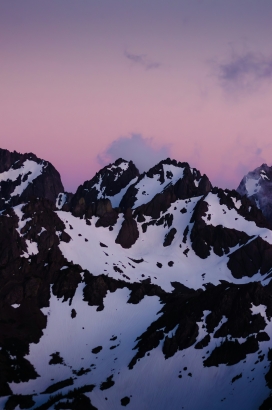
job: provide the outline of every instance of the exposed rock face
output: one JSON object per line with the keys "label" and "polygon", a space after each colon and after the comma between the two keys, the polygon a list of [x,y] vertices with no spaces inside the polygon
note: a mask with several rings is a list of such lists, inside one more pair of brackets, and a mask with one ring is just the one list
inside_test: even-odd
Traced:
{"label": "exposed rock face", "polygon": [[174,189],[171,185],[171,187],[167,188],[164,192],[156,194],[151,200],[151,201],[136,208],[134,214],[137,215],[144,215],[152,217],[154,219],[158,219],[160,216],[161,212],[166,212],[172,203],[177,199],[174,193]]}
{"label": "exposed rock face", "polygon": [[23,154],[0,149],[0,209],[4,209],[27,201],[33,197],[44,198],[55,201],[59,193],[63,191],[63,186],[58,172],[51,163],[37,158],[33,153]]}
{"label": "exposed rock face", "polygon": [[[165,358],[173,356],[179,350],[185,350],[196,342],[199,331],[199,322],[206,328],[206,336],[202,341],[195,345],[195,349],[202,349],[210,344],[211,334],[216,338],[224,337],[235,339],[231,342],[227,341],[219,347],[210,352],[203,362],[204,366],[217,366],[221,363],[232,365],[245,359],[248,354],[259,350],[259,338],[254,335],[262,330],[267,326],[261,314],[253,314],[251,310],[251,304],[255,305],[262,304],[266,306],[267,315],[271,318],[272,310],[272,303],[270,295],[271,287],[263,287],[258,283],[253,283],[240,286],[225,283],[216,287],[212,287],[204,292],[200,290],[193,292],[189,289],[184,288],[182,292],[177,292],[171,295],[161,296],[165,302],[160,318],[155,322],[139,337],[136,347],[137,353],[128,366],[132,369],[138,359],[144,357],[147,352],[157,347],[160,341],[164,338],[163,351]],[[210,312],[204,321],[202,319],[204,310]],[[246,343],[239,343],[237,338],[247,338]],[[223,317],[227,318],[226,323],[221,322]]]}
{"label": "exposed rock face", "polygon": [[108,199],[102,199],[97,202],[96,211],[96,216],[101,217],[102,217],[107,213],[113,212],[112,211],[112,205],[110,200]]}
{"label": "exposed rock face", "polygon": [[90,180],[84,182],[77,190],[71,201],[71,209],[74,215],[79,216],[83,215],[86,212],[93,213],[93,204],[104,198],[109,198],[114,207],[118,207],[123,194],[122,192],[131,182],[137,178],[140,173],[132,161],[126,161],[120,158],[113,163],[103,168]]}
{"label": "exposed rock face", "polygon": [[[224,190],[219,188],[213,188],[212,192],[218,195],[221,205],[226,205],[228,209],[236,208],[239,215],[243,216],[246,220],[255,222],[257,226],[269,228],[270,226],[267,220],[264,216],[262,211],[254,204],[256,206],[252,206],[252,203],[250,199],[244,196],[242,198],[239,192],[237,196],[237,191],[233,190],[227,190],[229,189]],[[238,207],[236,207],[236,202],[240,203]]]}
{"label": "exposed rock face", "polygon": [[171,228],[169,232],[166,234],[163,244],[163,246],[170,246],[174,239],[175,235],[177,231],[176,228]]}
{"label": "exposed rock face", "polygon": [[104,228],[108,227],[112,227],[117,221],[118,217],[118,213],[113,209],[109,212],[107,212],[103,214],[96,223],[96,227],[104,227]]}
{"label": "exposed rock face", "polygon": [[[172,202],[178,199],[184,199],[205,194],[210,191],[212,187],[210,182],[206,175],[201,176],[200,172],[194,168],[190,168],[189,164],[175,161],[169,158],[164,160],[139,177],[137,182],[131,185],[127,190],[120,204],[121,209],[136,208],[149,203],[153,203],[151,206],[158,209],[160,202],[164,203],[168,201]],[[150,210],[146,210],[146,215],[150,215]],[[152,190],[149,193],[149,186],[152,186]]]}
{"label": "exposed rock face", "polygon": [[241,278],[245,273],[247,277],[251,277],[260,271],[261,274],[265,274],[271,269],[272,265],[272,246],[260,238],[258,236],[257,238],[249,242],[244,246],[238,249],[230,255],[228,266],[232,273],[235,278]]}
{"label": "exposed rock face", "polygon": [[89,305],[93,306],[97,306],[98,311],[104,309],[104,300],[108,291],[114,292],[118,289],[127,288],[131,291],[128,303],[136,304],[140,302],[144,297],[146,295],[152,296],[156,295],[160,297],[166,294],[159,286],[151,284],[149,279],[144,280],[140,283],[128,283],[122,280],[116,280],[109,277],[105,275],[96,276],[96,277],[87,272],[84,276],[84,280],[86,284],[83,291],[84,296],[84,300],[88,302]]}
{"label": "exposed rock face", "polygon": [[237,188],[237,192],[248,197],[262,212],[272,227],[272,167],[267,166],[267,164],[262,164],[261,166],[250,172],[244,177]]}
{"label": "exposed rock face", "polygon": [[[237,275],[243,275],[245,271],[255,273],[257,272],[263,262],[256,261],[256,265],[252,264],[248,253],[248,260],[250,267],[246,268],[238,255],[247,251],[244,249],[255,249],[254,244],[249,241],[253,238],[244,233],[235,229],[229,229],[220,225],[215,226],[211,224],[206,223],[203,217],[209,217],[209,208],[204,196],[198,203],[194,210],[191,220],[194,224],[191,231],[192,246],[197,255],[202,258],[207,258],[210,254],[212,248],[216,255],[221,256],[230,252],[230,249],[239,244],[240,246],[250,242],[247,246],[239,249],[230,256],[231,260],[228,265],[235,277],[242,277]],[[254,205],[254,208],[248,199],[239,197],[235,191],[225,190],[214,188],[211,193],[218,195],[220,205],[226,205],[229,210],[234,209],[234,200],[239,200],[241,204],[237,211],[243,217],[250,221],[254,220],[257,225],[261,227],[269,227],[268,223],[260,211]],[[267,250],[264,258],[258,257],[264,260],[270,251]],[[272,249],[270,244],[266,243],[265,247]],[[270,261],[267,260],[266,271],[267,272]],[[241,261],[238,268],[238,259]],[[261,253],[262,246],[259,247]]]}
{"label": "exposed rock face", "polygon": [[128,209],[125,214],[124,216],[125,218],[122,224],[122,225],[115,242],[120,245],[124,248],[129,248],[135,243],[139,236],[139,233],[136,221],[133,219],[131,209]]}
{"label": "exposed rock face", "polygon": [[14,164],[18,162],[22,162],[27,159],[36,158],[36,157],[33,153],[27,154],[22,154],[15,151],[11,152],[7,150],[3,149],[0,148],[0,173],[2,173],[8,171]]}
{"label": "exposed rock face", "polygon": [[191,221],[194,222],[191,232],[192,247],[197,255],[203,259],[208,257],[212,248],[215,254],[219,256],[229,253],[230,249],[238,244],[242,245],[249,241],[250,237],[243,232],[237,231],[234,229],[230,229],[226,228],[221,225],[215,226],[211,225],[207,225],[202,217],[208,213],[208,205],[204,198],[200,200],[195,208]]}
{"label": "exposed rock face", "polygon": [[20,256],[23,251],[26,251],[26,246],[25,241],[21,238],[16,229],[18,225],[18,218],[12,208],[10,210],[3,212],[0,216],[0,268],[2,269],[7,266],[14,261]]}

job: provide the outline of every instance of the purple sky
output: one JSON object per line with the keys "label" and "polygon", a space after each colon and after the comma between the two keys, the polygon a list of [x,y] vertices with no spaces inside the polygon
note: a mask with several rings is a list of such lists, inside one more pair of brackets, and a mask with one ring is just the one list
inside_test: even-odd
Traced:
{"label": "purple sky", "polygon": [[236,188],[244,174],[265,162],[272,166],[272,23],[272,0],[147,0],[76,0],[10,0],[0,2],[0,147],[21,152],[31,152],[52,162],[61,174],[66,189],[72,191],[86,179],[90,179],[101,166],[120,157],[133,160],[142,171],[168,156],[189,163],[208,175],[214,185]]}

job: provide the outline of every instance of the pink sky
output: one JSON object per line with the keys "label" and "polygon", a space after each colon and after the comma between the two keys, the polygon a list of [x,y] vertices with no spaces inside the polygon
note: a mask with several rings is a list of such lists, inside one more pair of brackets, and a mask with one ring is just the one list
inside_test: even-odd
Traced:
{"label": "pink sky", "polygon": [[33,151],[36,155],[52,162],[61,174],[66,189],[74,191],[79,184],[92,177],[106,160],[115,160],[121,153],[126,159],[135,158],[136,165],[143,169],[145,156],[150,157],[150,166],[162,155],[166,154],[180,161],[186,161],[208,175],[214,185],[236,188],[244,174],[265,162],[272,166],[271,132],[272,128],[272,24],[272,5],[271,1],[231,0],[227,2],[215,0],[191,1],[133,0],[126,2],[120,0],[99,2],[94,1],[50,0],[44,2],[15,0],[0,4],[0,124],[0,147],[21,152]]}

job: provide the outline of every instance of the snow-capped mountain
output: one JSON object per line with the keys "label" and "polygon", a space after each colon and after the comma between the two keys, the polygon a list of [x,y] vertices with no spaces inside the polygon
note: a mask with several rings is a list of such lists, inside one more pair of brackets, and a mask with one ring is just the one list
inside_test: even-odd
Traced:
{"label": "snow-capped mountain", "polygon": [[73,197],[61,192],[55,202],[38,194],[4,209],[0,215],[0,408],[65,409],[131,409],[188,410],[271,409],[272,369],[271,341],[272,333],[272,231],[261,211],[246,197],[236,192],[212,187],[207,177],[187,164],[166,159],[141,176],[133,163],[121,159],[101,170],[94,178],[80,186]]}
{"label": "snow-capped mountain", "polygon": [[241,195],[246,195],[257,207],[261,209],[264,215],[272,226],[272,167],[267,166],[266,164],[262,164],[261,166],[250,172],[243,178],[237,190]]}
{"label": "snow-capped mountain", "polygon": [[120,158],[112,164],[110,164],[102,169],[90,180],[84,182],[83,185],[80,185],[75,194],[71,200],[71,209],[74,215],[81,215],[84,213],[88,212],[92,214],[92,205],[101,199],[108,198],[111,202],[111,207],[118,207],[124,194],[130,185],[136,182],[139,175],[139,171],[133,163],[132,161],[127,161]]}
{"label": "snow-capped mountain", "polygon": [[25,201],[29,200],[32,196],[37,197],[46,198],[54,202],[58,194],[64,190],[58,171],[49,162],[39,159],[33,153],[23,154],[15,152],[10,152],[7,150],[0,149],[0,209],[16,205]]}

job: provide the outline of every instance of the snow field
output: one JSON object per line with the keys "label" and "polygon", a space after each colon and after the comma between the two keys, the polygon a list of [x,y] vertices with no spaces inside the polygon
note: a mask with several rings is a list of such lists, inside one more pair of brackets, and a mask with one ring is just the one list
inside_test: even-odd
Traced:
{"label": "snow field", "polygon": [[7,171],[0,174],[0,182],[10,180],[15,181],[20,175],[22,179],[26,177],[25,181],[21,181],[20,185],[16,186],[14,190],[11,194],[11,197],[17,195],[21,195],[23,191],[27,188],[28,184],[33,182],[33,180],[37,178],[42,172],[45,164],[37,164],[37,162],[29,160],[26,160],[23,164],[21,168],[15,169],[11,168]]}
{"label": "snow field", "polygon": [[[94,395],[97,401],[104,403],[107,396],[115,403],[119,403],[127,390],[133,392],[133,386],[130,386],[124,373],[130,361],[136,352],[132,350],[135,345],[135,339],[144,332],[150,323],[157,318],[156,314],[161,308],[158,297],[146,297],[137,305],[127,304],[129,289],[118,290],[114,293],[109,293],[105,299],[105,307],[103,311],[96,312],[96,307],[89,306],[83,299],[82,291],[85,284],[80,284],[71,305],[67,302],[63,303],[52,294],[50,301],[50,307],[42,310],[48,317],[47,326],[39,343],[30,345],[30,353],[26,357],[34,366],[40,377],[35,380],[19,384],[11,383],[10,387],[15,394],[39,394],[52,384],[70,377],[74,377],[74,385],[60,390],[65,393],[74,388],[88,384],[96,384]],[[113,373],[113,379],[119,385],[118,389],[100,391],[99,386]],[[64,364],[49,365],[50,355],[56,351],[60,352],[60,356],[64,359]],[[72,371],[82,369],[92,369],[89,373],[77,377]],[[41,404],[47,400],[50,395],[38,395],[36,405]],[[93,354],[92,349],[98,346],[104,347],[99,353]],[[75,318],[71,319],[71,311],[73,307],[77,313]],[[116,340],[109,340],[116,336]],[[109,348],[116,345],[114,349]]]}
{"label": "snow field", "polygon": [[[167,291],[172,291],[171,282],[177,281],[193,289],[197,289],[208,283],[219,284],[221,279],[235,283],[245,283],[258,280],[265,280],[265,276],[258,274],[251,278],[245,277],[241,279],[235,279],[228,268],[227,263],[229,259],[227,255],[220,257],[211,252],[209,257],[202,259],[197,256],[191,246],[190,233],[192,225],[190,221],[194,208],[200,197],[189,200],[177,200],[165,213],[173,214],[173,222],[171,228],[156,225],[147,227],[147,231],[143,233],[141,226],[138,222],[139,237],[135,244],[128,250],[115,243],[116,239],[124,218],[120,215],[112,231],[107,228],[95,228],[97,218],[93,217],[91,226],[87,225],[85,220],[73,217],[69,212],[57,211],[58,216],[62,219],[66,226],[66,231],[73,239],[68,243],[61,242],[59,246],[66,259],[80,265],[95,275],[106,274],[113,278],[133,282],[150,278],[152,283],[157,284]],[[234,210],[228,210],[226,206],[221,206],[216,195],[209,194],[206,199],[209,206],[208,212],[203,218],[207,224],[218,225],[224,221],[224,226],[231,229],[243,230],[249,235],[260,235],[263,239],[272,244],[272,232],[267,229],[257,227],[255,223],[247,221]],[[165,235],[173,227],[177,228],[177,232],[171,246],[167,247],[163,246]],[[186,243],[183,243],[184,231],[187,226],[189,227]],[[137,260],[144,259],[142,263],[134,263],[130,258]],[[114,265],[121,269],[123,273],[114,271]],[[230,250],[230,254],[238,249],[239,245]],[[157,268],[157,262],[162,263],[162,268]],[[185,214],[179,211],[184,208],[188,211]],[[109,247],[101,247],[100,242]],[[168,265],[170,261],[174,262],[173,266]],[[152,218],[146,217],[146,223]],[[211,219],[207,220],[210,212]]]}

